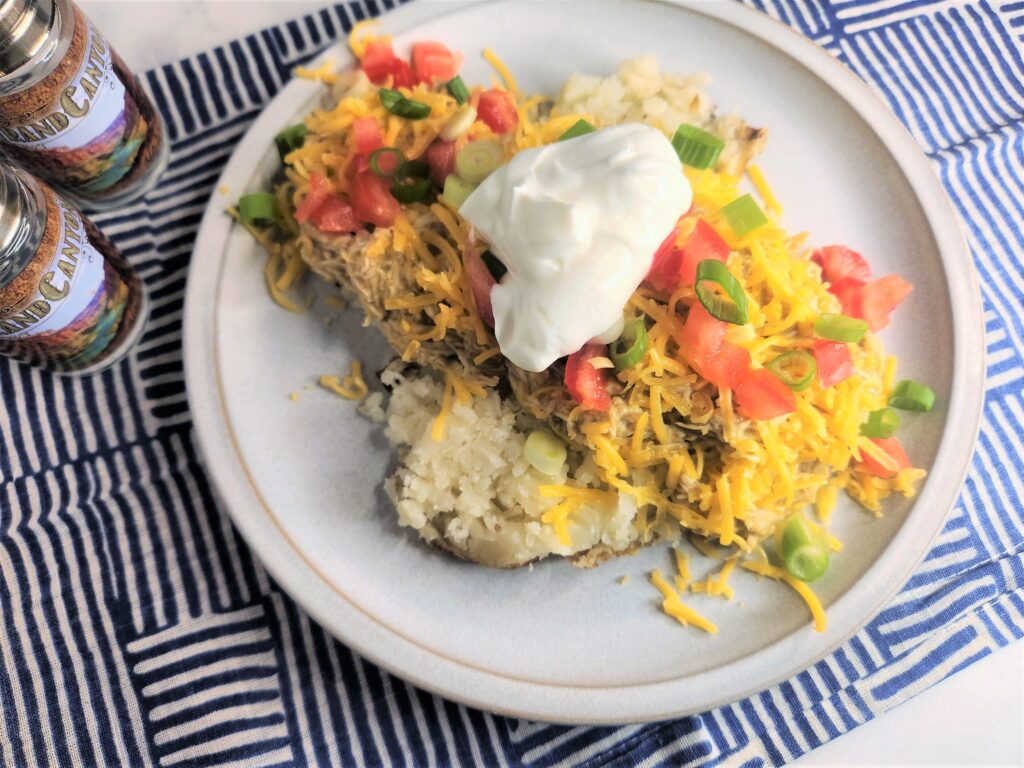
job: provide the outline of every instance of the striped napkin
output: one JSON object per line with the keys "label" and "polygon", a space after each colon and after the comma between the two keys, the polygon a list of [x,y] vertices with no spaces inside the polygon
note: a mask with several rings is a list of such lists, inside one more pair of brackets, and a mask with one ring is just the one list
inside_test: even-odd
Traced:
{"label": "striped napkin", "polygon": [[183,292],[196,229],[213,185],[236,142],[297,65],[340,37],[358,20],[389,9],[369,0],[355,0],[146,73],[143,80],[166,119],[173,147],[168,175],[144,203],[97,219],[139,269],[151,291],[153,310],[145,336],[129,360],[94,378],[62,379],[0,361],[0,713],[0,766],[180,766],[525,765],[530,766],[779,765],[863,723],[1024,634],[1024,524],[1018,508],[1023,494],[1024,236],[1024,3],[994,0],[871,2],[747,0],[821,44],[880,93],[926,151],[967,226],[982,284],[988,359],[987,397],[979,445],[963,492],[933,550],[894,601],[839,650],[796,677],[747,700],[696,716],[653,725],[618,727],[562,727],[492,716],[425,694],[357,657],[304,615],[266,576],[219,507],[196,451],[182,376],[181,331]]}

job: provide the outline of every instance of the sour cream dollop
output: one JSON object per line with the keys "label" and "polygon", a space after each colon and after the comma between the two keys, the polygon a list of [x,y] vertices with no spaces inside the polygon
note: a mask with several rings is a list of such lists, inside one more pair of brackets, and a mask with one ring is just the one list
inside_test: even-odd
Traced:
{"label": "sour cream dollop", "polygon": [[691,203],[692,193],[672,144],[659,130],[640,124],[625,124],[535,149],[524,150],[482,182],[460,207],[460,213],[490,244],[493,252],[509,271],[491,291],[496,337],[504,357],[528,371],[542,371],[559,358],[574,352],[621,320],[623,308],[650,268],[656,250]]}

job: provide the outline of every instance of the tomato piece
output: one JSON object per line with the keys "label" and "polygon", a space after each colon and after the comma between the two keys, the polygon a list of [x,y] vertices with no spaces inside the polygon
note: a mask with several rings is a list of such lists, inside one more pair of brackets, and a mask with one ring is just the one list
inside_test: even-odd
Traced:
{"label": "tomato piece", "polygon": [[855,368],[847,343],[824,340],[819,340],[814,343],[812,350],[817,366],[817,374],[822,387],[827,388],[844,381],[855,373]]}
{"label": "tomato piece", "polygon": [[728,325],[724,322],[716,319],[700,304],[694,304],[690,310],[681,333],[680,343],[687,358],[696,362],[719,352],[723,344]]}
{"label": "tomato piece", "polygon": [[735,400],[741,413],[748,418],[755,420],[765,420],[775,418],[797,410],[795,395],[781,380],[765,369],[750,371],[734,390]]}
{"label": "tomato piece", "polygon": [[436,79],[447,82],[456,76],[462,59],[461,55],[452,53],[447,47],[438,42],[427,41],[415,44],[412,49],[412,65],[416,75],[420,81],[429,84]]}
{"label": "tomato piece", "polygon": [[681,334],[680,342],[682,351],[690,364],[705,378],[720,387],[735,388],[743,379],[750,368],[751,360],[748,350],[725,341],[725,337],[728,326],[725,322],[715,319],[701,304],[694,304],[691,308]]}
{"label": "tomato piece", "polygon": [[745,378],[750,368],[751,360],[749,352],[745,349],[724,340],[719,350],[696,363],[700,373],[704,378],[720,387],[734,389],[740,385]]}
{"label": "tomato piece", "polygon": [[359,168],[352,178],[349,192],[353,208],[360,220],[372,223],[377,226],[387,227],[392,225],[400,212],[400,205],[391,193],[389,180],[377,176],[365,168]]}
{"label": "tomato piece", "polygon": [[911,284],[897,275],[888,275],[864,284],[851,299],[848,313],[865,321],[873,332],[877,332],[889,325],[891,312],[900,304],[913,289]]}
{"label": "tomato piece", "polygon": [[862,255],[843,245],[832,245],[817,249],[812,256],[812,261],[821,266],[823,279],[833,285],[841,281],[852,278],[864,282],[871,280],[871,272],[869,264]]}
{"label": "tomato piece", "polygon": [[491,296],[491,291],[496,283],[481,256],[474,247],[467,247],[465,251],[464,264],[465,271],[477,309],[482,319],[488,327],[494,328],[494,317]]}
{"label": "tomato piece", "polygon": [[707,223],[702,219],[698,219],[695,227],[688,239],[684,248],[679,275],[683,285],[695,285],[697,268],[700,262],[708,259],[712,259],[725,263],[730,252],[730,248],[724,239]]}
{"label": "tomato piece", "polygon": [[651,267],[645,279],[651,285],[661,291],[671,291],[681,285],[693,285],[696,280],[697,267],[702,260],[714,259],[725,263],[730,250],[728,245],[711,226],[702,219],[698,219],[684,246],[680,248],[676,245],[678,230],[674,229],[656,251]]}
{"label": "tomato piece", "polygon": [[431,170],[431,176],[435,184],[443,188],[446,177],[454,172],[455,156],[455,143],[439,140],[433,142],[425,151],[424,158]]}
{"label": "tomato piece", "polygon": [[491,89],[480,94],[477,110],[479,119],[483,121],[491,130],[498,134],[505,134],[514,128],[518,123],[518,113],[512,98],[507,92],[496,89]]}
{"label": "tomato piece", "polygon": [[295,218],[300,223],[310,219],[330,193],[330,186],[325,177],[316,171],[310,174],[309,188],[305,197],[296,209]]}
{"label": "tomato piece", "polygon": [[862,450],[859,465],[872,475],[882,478],[890,478],[895,476],[900,470],[909,468],[913,465],[896,437],[888,438],[874,438],[870,440],[880,448],[891,458],[896,462],[897,469],[891,469],[883,466],[877,461]]}
{"label": "tomato piece", "polygon": [[673,229],[661,244],[655,253],[652,263],[645,280],[655,288],[662,291],[671,291],[678,283],[683,251],[675,246],[678,234],[677,228]]}
{"label": "tomato piece", "polygon": [[418,82],[417,78],[411,66],[405,61],[395,55],[390,42],[385,40],[373,40],[367,43],[360,65],[363,71],[373,84],[382,84],[391,77],[393,87],[402,87],[411,88]]}
{"label": "tomato piece", "polygon": [[828,286],[828,290],[838,298],[845,314],[852,316],[855,306],[855,302],[858,298],[865,282],[854,278],[846,278]]}
{"label": "tomato piece", "polygon": [[312,221],[322,232],[329,233],[355,232],[360,226],[352,205],[337,195],[330,195],[319,206],[312,216]]}
{"label": "tomato piece", "polygon": [[389,76],[393,74],[394,62],[398,59],[393,51],[390,41],[378,39],[367,43],[362,57],[360,61],[360,66],[371,82],[378,84],[382,83]]}
{"label": "tomato piece", "polygon": [[356,153],[362,155],[368,155],[384,146],[384,138],[375,117],[364,117],[356,120],[353,125],[353,131]]}
{"label": "tomato piece", "polygon": [[589,409],[606,412],[610,409],[611,401],[607,386],[608,373],[606,369],[597,369],[589,362],[593,357],[607,356],[607,348],[603,345],[589,344],[567,358],[565,373],[565,384],[574,400]]}
{"label": "tomato piece", "polygon": [[418,80],[414,71],[410,64],[404,60],[396,57],[392,64],[391,68],[392,86],[395,88],[412,88],[417,84]]}

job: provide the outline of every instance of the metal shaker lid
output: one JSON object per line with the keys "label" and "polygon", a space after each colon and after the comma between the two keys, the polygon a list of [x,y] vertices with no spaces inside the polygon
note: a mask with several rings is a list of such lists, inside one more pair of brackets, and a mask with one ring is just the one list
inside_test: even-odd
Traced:
{"label": "metal shaker lid", "polygon": [[0,0],[0,76],[5,76],[15,71],[26,63],[43,48],[48,38],[56,17],[55,0]]}
{"label": "metal shaker lid", "polygon": [[0,279],[4,275],[6,263],[12,257],[24,238],[25,219],[32,216],[31,203],[28,191],[22,182],[8,164],[0,162]]}

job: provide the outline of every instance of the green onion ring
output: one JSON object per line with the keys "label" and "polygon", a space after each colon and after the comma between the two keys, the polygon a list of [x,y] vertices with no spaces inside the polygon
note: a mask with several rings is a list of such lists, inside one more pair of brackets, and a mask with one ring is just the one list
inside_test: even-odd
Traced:
{"label": "green onion ring", "polygon": [[[741,285],[729,271],[725,264],[715,259],[705,259],[698,264],[696,275],[696,293],[702,305],[716,319],[736,325],[744,325],[748,322],[747,298]],[[723,298],[715,289],[715,285],[723,290],[728,298]]]}
{"label": "green onion ring", "polygon": [[925,412],[932,410],[935,400],[935,392],[927,386],[911,380],[902,380],[897,383],[889,400],[889,405],[895,409]]}
{"label": "green onion ring", "polygon": [[765,368],[782,381],[792,390],[796,392],[802,392],[810,387],[817,371],[817,363],[813,355],[803,350],[792,350],[779,355],[766,364]]}
{"label": "green onion ring", "polygon": [[814,331],[817,336],[832,341],[854,343],[861,341],[867,332],[868,326],[865,321],[840,314],[832,313],[822,313],[815,322]]}
{"label": "green onion ring", "polygon": [[[379,177],[388,178],[394,177],[406,162],[404,154],[400,149],[393,147],[385,147],[373,151],[369,156],[369,167],[372,172]],[[385,156],[392,156],[396,157],[396,163],[392,172],[387,172],[380,167],[380,159]]]}
{"label": "green onion ring", "polygon": [[617,370],[625,370],[631,368],[641,361],[648,348],[648,338],[645,325],[642,318],[636,318],[625,325],[621,334],[610,346],[610,356]]}

